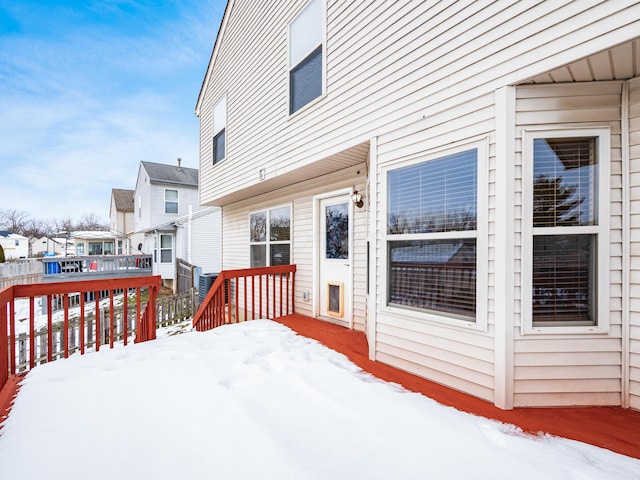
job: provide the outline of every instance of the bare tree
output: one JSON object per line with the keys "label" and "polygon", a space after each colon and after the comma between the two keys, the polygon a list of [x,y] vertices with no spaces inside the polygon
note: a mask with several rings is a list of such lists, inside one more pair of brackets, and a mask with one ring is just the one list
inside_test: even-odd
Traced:
{"label": "bare tree", "polygon": [[79,223],[75,226],[77,230],[91,231],[102,230],[108,230],[108,225],[102,224],[96,214],[90,213],[86,213],[81,216]]}
{"label": "bare tree", "polygon": [[14,233],[21,234],[23,230],[28,219],[28,215],[26,212],[15,209],[8,209],[0,211],[0,227],[3,229],[8,230]]}

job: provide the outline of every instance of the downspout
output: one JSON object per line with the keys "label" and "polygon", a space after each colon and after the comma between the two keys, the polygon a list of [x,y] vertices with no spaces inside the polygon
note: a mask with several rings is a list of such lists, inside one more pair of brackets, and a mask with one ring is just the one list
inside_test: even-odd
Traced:
{"label": "downspout", "polygon": [[365,330],[368,343],[368,353],[369,359],[375,361],[377,352],[376,345],[378,298],[377,285],[376,281],[378,272],[378,260],[376,254],[378,250],[378,230],[377,226],[378,204],[378,190],[379,186],[378,177],[377,145],[379,141],[377,137],[370,138],[369,159],[369,170],[368,181],[370,186],[368,193],[368,226],[369,248],[368,254],[369,258],[369,278],[367,316]]}
{"label": "downspout", "polygon": [[192,258],[192,216],[193,212],[192,205],[189,205],[188,209],[188,213],[187,236],[187,246],[188,250],[187,254],[188,258],[188,263],[193,265]]}
{"label": "downspout", "polygon": [[630,408],[630,287],[630,250],[631,233],[630,228],[630,171],[629,164],[630,160],[629,117],[629,81],[624,81],[622,85],[621,106],[621,156],[622,164],[621,168],[622,176],[622,300],[622,331],[621,348],[622,352],[621,403],[623,408]]}

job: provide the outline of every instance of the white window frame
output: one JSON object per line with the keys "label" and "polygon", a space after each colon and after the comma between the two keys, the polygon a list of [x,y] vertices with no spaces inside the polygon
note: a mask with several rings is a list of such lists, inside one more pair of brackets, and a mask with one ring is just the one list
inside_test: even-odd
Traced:
{"label": "white window frame", "polygon": [[[289,117],[294,116],[300,112],[305,110],[317,102],[325,96],[326,92],[326,11],[324,0],[309,0],[296,15],[289,24],[287,29],[288,33],[287,77],[288,95],[287,105]],[[321,94],[294,112],[291,111],[291,72],[308,58],[319,46],[322,49],[321,54],[322,67]],[[294,63],[291,57],[292,47],[292,25],[297,19],[303,15],[313,2],[317,2],[321,3],[321,16],[322,28],[321,41],[310,46],[301,59]]]}
{"label": "white window frame", "polygon": [[[522,273],[522,319],[521,334],[603,334],[609,332],[609,285],[610,251],[609,235],[610,221],[610,178],[611,136],[609,127],[594,127],[592,128],[576,128],[528,129],[522,131],[523,169],[523,198]],[[596,259],[595,269],[597,273],[596,288],[596,325],[564,325],[534,326],[533,321],[532,293],[533,283],[533,236],[537,234],[542,235],[560,230],[566,235],[575,234],[591,234],[597,236]],[[596,183],[597,212],[598,224],[591,226],[563,227],[533,227],[533,143],[535,139],[548,138],[574,138],[576,137],[597,137],[597,159],[598,171]]]}
{"label": "white window frame", "polygon": [[[285,204],[276,205],[249,212],[248,216],[249,234],[249,265],[251,262],[251,246],[264,245],[266,250],[265,257],[266,262],[265,267],[271,266],[271,257],[270,246],[280,244],[284,245],[289,244],[289,264],[293,264],[293,206],[290,202]],[[274,241],[270,240],[271,217],[270,218],[271,211],[285,207],[289,209],[290,222],[289,229],[289,240],[285,241]],[[264,242],[255,242],[251,241],[251,216],[263,212],[266,214],[266,237]],[[261,268],[259,267],[249,267],[252,268]]]}
{"label": "white window frame", "polygon": [[[169,234],[164,234],[160,233],[159,238],[160,248],[159,263],[163,263],[165,264],[169,263],[173,263],[173,245],[174,247],[173,235]],[[171,247],[167,248],[162,246],[162,241],[163,237],[169,237],[169,238],[171,242]],[[170,253],[170,257],[171,259],[167,261],[163,260],[162,259],[162,255],[163,251],[169,251]]]}
{"label": "white window frame", "polygon": [[[380,179],[383,204],[381,220],[383,224],[381,231],[381,275],[384,288],[383,293],[383,301],[380,306],[381,312],[396,317],[447,325],[485,332],[487,331],[488,267],[488,196],[489,140],[486,136],[457,143],[448,147],[442,147],[382,165]],[[388,267],[388,242],[417,239],[445,239],[459,237],[461,232],[444,232],[437,234],[412,234],[392,235],[388,234],[386,224],[388,216],[388,186],[387,173],[392,170],[414,165],[470,150],[477,150],[477,230],[463,232],[465,237],[476,237],[476,316],[474,321],[432,311],[405,308],[387,304]]]}
{"label": "white window frame", "polygon": [[[164,191],[164,212],[165,214],[176,215],[179,213],[179,201],[180,193],[178,189],[170,188],[165,188]],[[168,191],[176,192],[177,197],[177,201],[168,201],[167,198],[167,192],[170,192]],[[175,203],[176,205],[176,212],[168,212],[167,209],[167,204],[170,203]]]}
{"label": "white window frame", "polygon": [[[212,135],[211,139],[212,145],[212,158],[213,166],[223,161],[227,156],[227,98],[224,94],[214,105],[212,109]],[[216,137],[221,133],[223,134],[224,144],[224,156],[219,159],[215,158],[216,153],[215,142]]]}

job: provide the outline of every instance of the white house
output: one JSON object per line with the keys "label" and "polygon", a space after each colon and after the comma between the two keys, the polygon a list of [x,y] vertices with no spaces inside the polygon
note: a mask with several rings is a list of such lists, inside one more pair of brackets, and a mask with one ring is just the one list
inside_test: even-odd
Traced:
{"label": "white house", "polygon": [[72,250],[75,251],[72,243],[64,238],[60,238],[44,236],[43,237],[30,239],[31,249],[31,256],[36,257],[42,256],[46,254],[61,255],[65,255],[65,242],[70,254]]}
{"label": "white house", "polygon": [[296,264],[295,311],[367,332],[371,358],[487,400],[500,407],[607,405],[640,408],[640,2],[634,1],[412,1],[276,0],[266,9],[258,2],[229,0],[195,109],[200,121],[200,203],[223,208],[223,269],[292,262]]}
{"label": "white house", "polygon": [[69,247],[68,251],[68,255],[76,255],[80,256],[93,255],[113,255],[116,253],[115,249],[116,235],[110,231],[73,231],[69,233],[69,245],[73,245],[73,253]]}
{"label": "white house", "polygon": [[134,198],[135,192],[132,190],[113,188],[111,195],[109,221],[111,231],[116,238],[115,254],[131,254],[136,252],[137,246],[143,239],[143,235],[134,233],[135,222],[134,219]]}
{"label": "white house", "polygon": [[29,242],[27,237],[8,231],[0,231],[0,244],[4,251],[5,260],[27,258],[29,255]]}
{"label": "white house", "polygon": [[220,271],[220,236],[221,212],[219,208],[204,208],[199,205],[198,190],[198,169],[182,167],[179,158],[177,166],[141,161],[138,174],[134,196],[134,231],[142,237],[140,249],[136,245],[134,249],[153,255],[153,275],[161,275],[165,285],[173,288],[176,275],[176,258],[181,258],[187,262],[189,257],[206,271]]}

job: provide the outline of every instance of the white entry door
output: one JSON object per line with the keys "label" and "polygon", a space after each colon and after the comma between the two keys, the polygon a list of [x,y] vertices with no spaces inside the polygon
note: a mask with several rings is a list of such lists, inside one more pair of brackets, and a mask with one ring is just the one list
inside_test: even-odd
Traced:
{"label": "white entry door", "polygon": [[319,216],[318,214],[320,239],[319,258],[319,288],[318,295],[320,316],[333,319],[350,326],[352,321],[351,304],[351,270],[352,248],[350,236],[352,230],[351,208],[348,194],[334,197],[321,199],[319,203]]}

